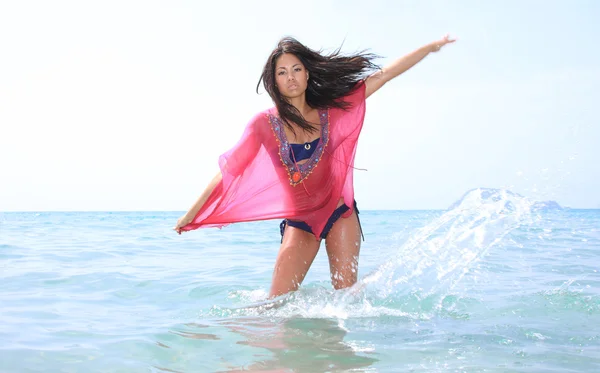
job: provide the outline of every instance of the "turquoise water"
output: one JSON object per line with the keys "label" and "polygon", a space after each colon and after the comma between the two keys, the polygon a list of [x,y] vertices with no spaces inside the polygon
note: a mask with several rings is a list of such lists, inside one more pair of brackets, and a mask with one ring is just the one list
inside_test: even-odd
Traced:
{"label": "turquoise water", "polygon": [[487,372],[600,372],[600,210],[562,210],[501,190],[473,190],[446,211],[360,211],[365,236],[360,259],[360,280],[355,289],[332,291],[326,254],[321,250],[300,291],[271,303],[265,303],[279,241],[278,221],[239,224],[220,229],[197,230],[179,236],[171,230],[181,213],[163,212],[88,212],[0,213],[0,372]]}

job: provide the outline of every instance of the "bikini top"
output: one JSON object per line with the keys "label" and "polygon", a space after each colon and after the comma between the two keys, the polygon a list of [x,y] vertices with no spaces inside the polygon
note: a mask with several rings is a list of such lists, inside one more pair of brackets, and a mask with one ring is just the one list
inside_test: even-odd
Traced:
{"label": "bikini top", "polygon": [[318,138],[313,141],[302,144],[296,144],[290,143],[290,158],[298,162],[310,158],[314,152],[321,138]]}

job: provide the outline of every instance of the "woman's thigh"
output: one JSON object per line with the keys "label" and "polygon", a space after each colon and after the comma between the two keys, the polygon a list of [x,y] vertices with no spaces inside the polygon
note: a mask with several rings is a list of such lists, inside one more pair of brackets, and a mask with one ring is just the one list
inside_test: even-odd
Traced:
{"label": "woman's thigh", "polygon": [[361,243],[361,233],[359,221],[355,210],[348,218],[341,218],[334,223],[326,238],[326,247],[329,260],[332,283],[335,289],[345,288],[355,284],[358,277],[358,261]]}
{"label": "woman's thigh", "polygon": [[275,265],[270,293],[270,297],[275,297],[297,289],[305,277],[320,247],[320,240],[317,240],[314,235],[301,229],[289,226],[286,226],[280,248]]}

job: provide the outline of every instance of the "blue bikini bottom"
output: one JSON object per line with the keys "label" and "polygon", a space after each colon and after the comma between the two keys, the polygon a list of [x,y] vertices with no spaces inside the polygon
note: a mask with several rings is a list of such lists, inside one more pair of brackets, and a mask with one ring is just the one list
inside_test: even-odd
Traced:
{"label": "blue bikini bottom", "polygon": [[[332,214],[328,220],[324,229],[320,236],[321,239],[325,239],[336,221],[340,219],[340,217],[351,208],[344,204],[337,208]],[[297,221],[285,219],[280,223],[280,231],[283,242],[283,237],[286,225],[301,229],[309,233],[313,233],[312,229],[306,222],[302,221]],[[356,201],[354,201],[354,208],[356,212],[360,230],[363,241],[364,241],[364,236],[361,225],[359,217],[359,211],[357,207]]]}

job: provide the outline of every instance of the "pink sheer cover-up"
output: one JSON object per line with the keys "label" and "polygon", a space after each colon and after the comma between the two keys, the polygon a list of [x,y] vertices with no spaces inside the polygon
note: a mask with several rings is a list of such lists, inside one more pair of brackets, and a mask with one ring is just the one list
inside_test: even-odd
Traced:
{"label": "pink sheer cover-up", "polygon": [[315,238],[319,237],[341,198],[350,209],[342,216],[347,217],[352,213],[354,204],[353,168],[358,139],[362,128],[365,114],[365,85],[362,80],[343,100],[352,105],[347,109],[330,108],[318,111],[321,122],[321,137],[316,150],[305,163],[297,164],[290,156],[290,145],[286,138],[282,122],[276,114],[275,107],[256,114],[247,125],[241,138],[233,148],[218,158],[222,178],[191,223],[183,227],[183,232],[206,227],[222,227],[232,223],[284,218],[306,222],[311,227]]}

